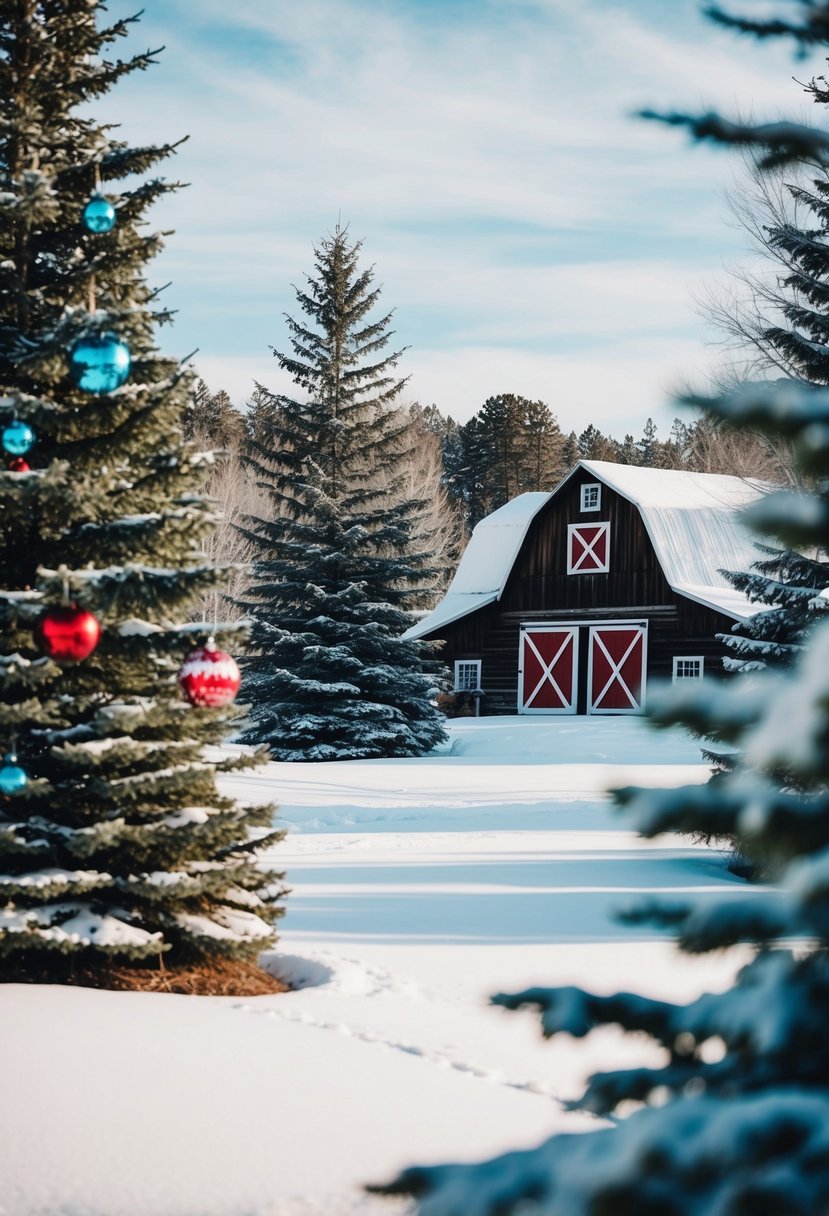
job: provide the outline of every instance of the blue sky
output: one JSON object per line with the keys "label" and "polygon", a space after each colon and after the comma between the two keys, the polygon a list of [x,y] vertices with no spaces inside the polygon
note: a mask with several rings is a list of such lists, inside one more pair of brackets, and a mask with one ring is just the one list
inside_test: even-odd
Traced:
{"label": "blue sky", "polygon": [[[675,412],[668,395],[686,379],[700,380],[717,361],[712,332],[693,302],[743,256],[744,237],[729,224],[721,192],[735,178],[735,159],[724,152],[690,147],[682,135],[630,117],[642,105],[698,109],[709,106],[765,117],[811,113],[793,77],[821,71],[822,62],[796,63],[783,45],[759,47],[703,22],[695,0],[236,0],[148,0],[129,47],[166,46],[158,66],[121,83],[95,110],[136,143],[191,136],[167,172],[191,186],[155,210],[157,226],[176,229],[154,271],[156,282],[174,280],[165,297],[178,311],[175,327],[163,335],[164,349],[183,355],[197,346],[196,367],[214,390],[224,386],[241,405],[257,378],[274,391],[292,391],[268,347],[287,348],[283,313],[297,311],[291,287],[312,267],[312,245],[342,217],[374,266],[385,307],[393,308],[408,396],[465,420],[493,393],[514,392],[547,401],[567,431],[594,422],[615,435],[638,430],[651,414],[664,430]],[[113,16],[134,11],[124,0],[109,0]]]}

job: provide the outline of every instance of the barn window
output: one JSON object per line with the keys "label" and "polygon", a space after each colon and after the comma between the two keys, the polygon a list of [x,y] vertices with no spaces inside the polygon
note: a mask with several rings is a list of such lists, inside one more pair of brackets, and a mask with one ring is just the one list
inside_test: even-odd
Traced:
{"label": "barn window", "polygon": [[462,660],[454,662],[455,680],[454,685],[455,691],[471,691],[480,690],[482,660]]}
{"label": "barn window", "polygon": [[595,524],[568,524],[568,561],[567,574],[605,573],[609,571],[609,552],[610,522]]}
{"label": "barn window", "polygon": [[704,666],[704,656],[673,656],[673,683],[687,679],[702,679]]}
{"label": "barn window", "polygon": [[601,504],[601,487],[599,483],[586,483],[581,486],[580,495],[580,508],[582,512],[599,511]]}

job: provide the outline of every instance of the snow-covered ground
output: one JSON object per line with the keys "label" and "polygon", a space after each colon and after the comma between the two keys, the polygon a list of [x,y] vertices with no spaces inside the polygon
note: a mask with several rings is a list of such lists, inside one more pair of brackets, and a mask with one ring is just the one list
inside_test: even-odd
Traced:
{"label": "snow-covered ground", "polygon": [[559,720],[493,718],[453,723],[451,748],[419,760],[269,766],[226,782],[243,800],[277,800],[291,832],[272,858],[293,887],[272,967],[296,985],[289,995],[242,1000],[116,993],[42,986],[1,987],[0,1216],[333,1216],[400,1211],[399,1205],[362,1196],[361,1183],[385,1180],[404,1164],[481,1156],[537,1142],[556,1128],[587,1126],[586,1117],[563,1113],[558,1099],[575,1094],[590,1070],[647,1059],[653,1048],[605,1029],[585,1043],[541,1041],[534,1018],[489,1008],[488,994],[536,983],[578,983],[598,991],[626,988],[683,999],[728,983],[738,963],[733,955],[687,961],[652,930],[619,925],[613,913],[647,891],[698,901],[745,889],[715,852],[675,838],[645,844],[628,831],[603,792],[611,784],[667,785],[707,779],[697,744],[680,734],[654,734],[635,718]]}

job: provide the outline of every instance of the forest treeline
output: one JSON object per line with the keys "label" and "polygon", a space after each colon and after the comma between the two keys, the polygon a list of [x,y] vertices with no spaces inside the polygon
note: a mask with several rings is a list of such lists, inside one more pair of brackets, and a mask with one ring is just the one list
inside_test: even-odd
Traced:
{"label": "forest treeline", "polygon": [[[483,518],[522,492],[551,490],[579,459],[603,460],[643,466],[758,477],[777,482],[792,482],[791,461],[785,445],[772,446],[767,437],[729,428],[706,414],[686,422],[677,417],[664,439],[650,417],[638,438],[628,432],[620,439],[606,434],[593,423],[565,434],[549,404],[514,394],[490,396],[468,421],[460,424],[433,404],[408,403],[394,407],[409,432],[409,489],[426,504],[418,522],[418,538],[434,556],[438,575],[433,592],[439,597],[451,578],[472,528]],[[197,381],[185,419],[186,437],[225,453],[212,468],[207,489],[221,506],[222,521],[208,544],[208,556],[218,564],[231,563],[235,567],[225,592],[213,592],[204,605],[206,619],[223,619],[234,613],[230,603],[243,589],[251,553],[237,526],[249,516],[261,518],[273,508],[244,458],[250,442],[279,446],[281,430],[278,399],[257,385],[245,409],[238,409],[224,389],[213,392],[203,380]]]}

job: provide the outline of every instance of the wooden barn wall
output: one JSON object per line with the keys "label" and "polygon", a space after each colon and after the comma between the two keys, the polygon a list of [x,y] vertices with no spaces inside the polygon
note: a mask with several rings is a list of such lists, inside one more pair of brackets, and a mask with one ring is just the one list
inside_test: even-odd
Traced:
{"label": "wooden barn wall", "polygon": [[[516,713],[517,706],[519,633],[522,622],[643,618],[648,620],[648,679],[671,679],[673,655],[703,655],[707,674],[721,672],[725,647],[714,638],[717,632],[729,632],[733,623],[728,617],[676,594],[668,585],[636,507],[603,484],[601,510],[594,512],[580,512],[580,485],[596,480],[580,471],[533,522],[517,558],[500,603],[490,605],[441,631],[443,659],[450,664],[456,659],[482,658],[483,713]],[[567,574],[567,523],[604,522],[610,520],[610,571],[606,574]]]}

